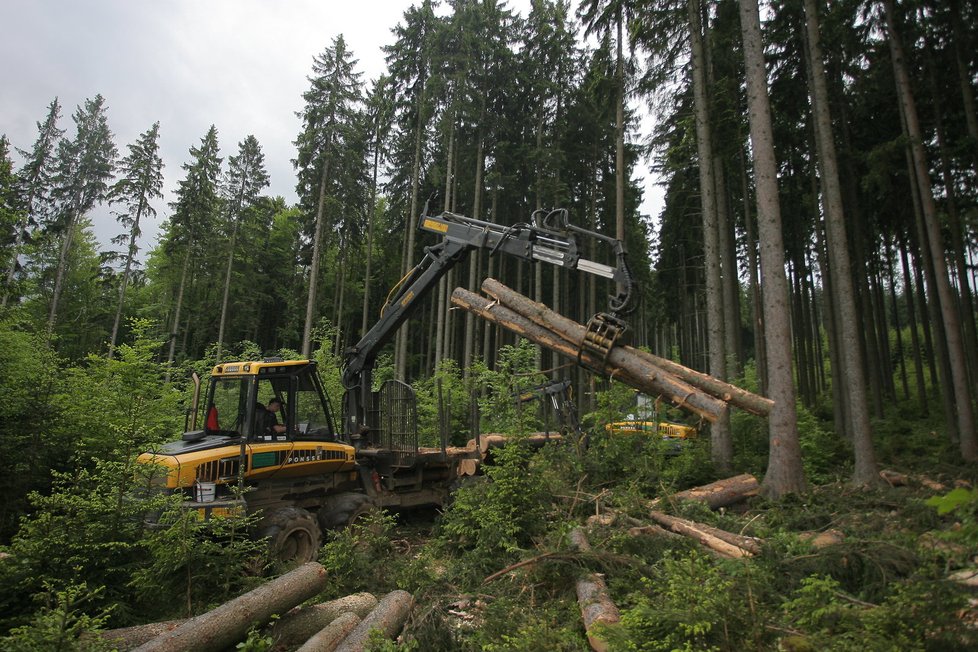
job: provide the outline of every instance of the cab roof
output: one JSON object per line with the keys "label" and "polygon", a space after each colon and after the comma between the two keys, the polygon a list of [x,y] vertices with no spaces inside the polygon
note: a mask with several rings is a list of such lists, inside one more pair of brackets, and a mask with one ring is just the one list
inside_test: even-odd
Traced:
{"label": "cab roof", "polygon": [[273,370],[283,373],[293,373],[305,367],[317,365],[314,360],[285,360],[274,358],[269,358],[259,361],[250,361],[228,362],[217,365],[212,369],[212,376],[234,376],[266,374]]}

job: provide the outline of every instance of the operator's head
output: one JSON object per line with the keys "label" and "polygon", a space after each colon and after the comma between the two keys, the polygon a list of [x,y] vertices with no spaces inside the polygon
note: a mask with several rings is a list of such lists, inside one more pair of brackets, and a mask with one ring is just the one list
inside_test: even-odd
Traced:
{"label": "operator's head", "polygon": [[271,397],[266,406],[268,410],[272,412],[276,412],[281,409],[282,405],[281,399],[277,397]]}

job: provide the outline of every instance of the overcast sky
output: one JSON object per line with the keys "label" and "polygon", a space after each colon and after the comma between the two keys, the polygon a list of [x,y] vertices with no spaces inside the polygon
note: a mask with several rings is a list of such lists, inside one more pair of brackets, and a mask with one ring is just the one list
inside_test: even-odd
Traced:
{"label": "overcast sky", "polygon": [[[75,132],[71,114],[87,98],[100,94],[107,100],[108,120],[121,156],[128,152],[127,146],[156,121],[161,123],[160,148],[164,163],[165,197],[157,201],[158,219],[144,228],[143,253],[154,245],[158,222],[168,215],[173,190],[185,174],[180,166],[189,159],[189,147],[197,145],[212,123],[217,127],[222,156],[227,160],[246,136],[252,133],[262,146],[271,183],[268,193],[296,201],[292,144],[301,126],[295,114],[302,106],[301,93],[307,88],[312,59],[342,33],[359,64],[366,85],[385,71],[382,47],[392,42],[391,29],[400,22],[412,0],[0,0],[0,134],[6,134],[13,146],[28,150],[37,136],[36,122],[43,120],[49,103],[56,95],[62,104],[61,126],[69,137]],[[96,233],[103,242],[120,230],[108,212],[100,209],[94,216]],[[508,0],[509,7],[524,15],[531,0]],[[643,212],[653,212],[648,197]]]}

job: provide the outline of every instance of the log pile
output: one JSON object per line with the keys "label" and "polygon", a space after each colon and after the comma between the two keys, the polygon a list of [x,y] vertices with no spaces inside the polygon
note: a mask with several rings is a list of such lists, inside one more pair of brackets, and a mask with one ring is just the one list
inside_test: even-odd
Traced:
{"label": "log pile", "polygon": [[688,410],[713,423],[727,413],[729,404],[762,416],[768,415],[773,404],[770,400],[673,362],[629,346],[613,345],[604,356],[582,347],[587,328],[524,296],[491,278],[483,282],[482,289],[492,300],[458,287],[451,296],[453,304],[516,333],[536,343],[577,361],[594,370],[621,381],[652,396],[664,396],[675,405]]}
{"label": "log pile", "polygon": [[304,606],[297,606],[321,592],[326,585],[326,571],[319,563],[310,562],[204,614],[190,619],[144,625],[102,632],[100,637],[120,650],[136,650],[140,652],[190,652],[233,649],[236,644],[245,638],[252,627],[269,623],[275,614],[285,614],[266,630],[277,650],[299,650],[305,652],[362,651],[373,630],[379,630],[388,638],[397,636],[414,606],[413,596],[405,591],[393,591],[379,601],[370,593],[360,593],[321,603]]}

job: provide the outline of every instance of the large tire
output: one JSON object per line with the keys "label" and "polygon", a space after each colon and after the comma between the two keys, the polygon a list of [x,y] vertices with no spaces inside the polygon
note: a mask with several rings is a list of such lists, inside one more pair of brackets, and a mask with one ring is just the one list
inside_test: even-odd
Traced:
{"label": "large tire", "polygon": [[353,524],[358,518],[375,510],[376,506],[366,494],[347,492],[328,497],[325,504],[319,511],[317,515],[320,526],[324,529],[338,530]]}
{"label": "large tire", "polygon": [[286,507],[272,511],[262,519],[258,527],[259,538],[268,538],[270,558],[279,562],[300,564],[316,560],[321,540],[321,530],[315,516],[305,509],[294,507]]}

